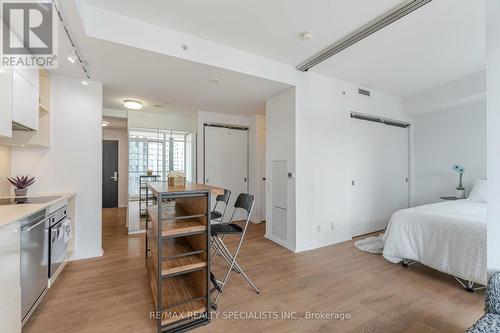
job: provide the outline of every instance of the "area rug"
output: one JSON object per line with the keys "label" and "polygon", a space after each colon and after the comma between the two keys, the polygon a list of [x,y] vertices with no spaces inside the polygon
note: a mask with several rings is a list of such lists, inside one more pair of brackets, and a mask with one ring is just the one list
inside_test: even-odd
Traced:
{"label": "area rug", "polygon": [[361,240],[356,241],[354,244],[355,247],[362,251],[372,253],[378,254],[382,254],[383,253],[384,245],[383,238],[384,234],[381,234],[377,236],[371,236]]}

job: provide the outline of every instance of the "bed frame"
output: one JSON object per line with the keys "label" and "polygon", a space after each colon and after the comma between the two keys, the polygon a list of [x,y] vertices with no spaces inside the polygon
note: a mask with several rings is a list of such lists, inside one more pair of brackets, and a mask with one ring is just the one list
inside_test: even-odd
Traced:
{"label": "bed frame", "polygon": [[[453,276],[464,289],[468,292],[473,293],[476,291],[482,290],[486,288],[487,287],[478,284],[474,282],[468,280],[464,280],[455,276]],[[403,259],[402,264],[403,267],[407,268],[412,265],[416,263],[417,263],[417,261],[408,259]]]}

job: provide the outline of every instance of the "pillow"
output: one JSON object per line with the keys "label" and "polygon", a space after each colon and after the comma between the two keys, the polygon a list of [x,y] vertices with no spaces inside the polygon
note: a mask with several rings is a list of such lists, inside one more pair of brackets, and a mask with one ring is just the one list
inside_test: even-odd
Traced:
{"label": "pillow", "polygon": [[487,203],[487,180],[485,179],[476,179],[472,190],[469,195],[469,200],[478,202],[482,202]]}

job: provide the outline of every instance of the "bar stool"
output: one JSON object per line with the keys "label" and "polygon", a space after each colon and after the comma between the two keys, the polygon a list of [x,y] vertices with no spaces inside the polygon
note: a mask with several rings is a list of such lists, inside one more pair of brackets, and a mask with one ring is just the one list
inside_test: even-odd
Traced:
{"label": "bar stool", "polygon": [[[224,288],[226,285],[230,274],[233,269],[240,273],[251,286],[257,294],[261,294],[259,290],[245,273],[237,262],[236,260],[241,248],[249,222],[254,203],[254,196],[252,195],[242,193],[238,197],[235,203],[232,215],[229,223],[224,223],[213,225],[210,231],[214,246],[215,246],[215,252],[212,256],[212,260],[216,253],[220,253],[221,255],[229,265],[229,267],[222,281],[217,280],[211,272],[210,279],[214,285],[214,287],[211,291],[211,293],[217,293],[217,294],[213,303],[215,308]],[[241,235],[238,244],[234,253],[231,253],[221,238],[231,234],[236,235]],[[233,219],[236,209],[244,209],[247,213],[247,217],[243,228],[233,222]]]}
{"label": "bar stool", "polygon": [[[216,197],[216,203],[213,209],[210,214],[211,223],[212,225],[213,221],[217,223],[223,223],[223,219],[231,196],[231,191],[226,189],[224,189],[224,194],[218,195]],[[218,211],[217,208],[219,204],[219,203],[224,204],[224,208],[222,212]]]}

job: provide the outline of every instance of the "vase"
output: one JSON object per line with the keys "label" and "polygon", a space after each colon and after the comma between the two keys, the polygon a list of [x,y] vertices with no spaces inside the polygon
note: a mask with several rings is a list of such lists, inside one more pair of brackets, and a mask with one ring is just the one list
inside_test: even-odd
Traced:
{"label": "vase", "polygon": [[463,189],[456,189],[456,198],[459,199],[464,199],[465,197],[465,190]]}
{"label": "vase", "polygon": [[27,199],[26,197],[28,189],[26,188],[22,189],[15,189],[16,200],[15,198],[16,203],[23,203],[27,201]]}

